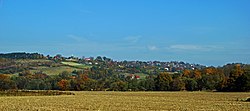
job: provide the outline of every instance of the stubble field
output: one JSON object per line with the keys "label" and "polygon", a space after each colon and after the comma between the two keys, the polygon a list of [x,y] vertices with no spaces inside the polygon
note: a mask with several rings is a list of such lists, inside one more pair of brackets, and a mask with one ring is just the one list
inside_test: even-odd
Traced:
{"label": "stubble field", "polygon": [[144,111],[147,110],[179,110],[183,111],[202,110],[217,110],[246,111],[250,111],[250,102],[239,101],[239,99],[250,97],[250,93],[232,93],[198,92],[75,92],[74,91],[75,95],[48,96],[16,96],[0,97],[0,108],[2,111],[17,110],[21,110],[25,111],[29,110],[40,111],[69,111],[100,110],[98,111],[126,110],[130,111],[133,110],[140,110]]}

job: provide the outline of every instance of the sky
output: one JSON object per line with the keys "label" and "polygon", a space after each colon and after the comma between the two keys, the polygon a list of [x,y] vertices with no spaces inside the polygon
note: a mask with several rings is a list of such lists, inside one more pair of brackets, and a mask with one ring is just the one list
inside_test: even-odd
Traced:
{"label": "sky", "polygon": [[147,61],[151,60],[164,61],[181,61],[205,65],[220,66],[229,63],[250,63],[250,0],[0,0],[0,53],[19,52],[37,52],[46,55],[52,55],[61,54],[65,56],[69,56],[73,55],[78,57],[101,56],[109,57],[115,60],[138,60]]}

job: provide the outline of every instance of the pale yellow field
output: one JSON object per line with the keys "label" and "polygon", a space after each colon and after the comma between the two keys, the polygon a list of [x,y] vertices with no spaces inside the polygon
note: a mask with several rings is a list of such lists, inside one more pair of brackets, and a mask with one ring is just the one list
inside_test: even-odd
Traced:
{"label": "pale yellow field", "polygon": [[149,110],[180,110],[184,111],[199,110],[212,110],[219,111],[217,110],[225,111],[223,110],[240,111],[250,111],[250,102],[237,101],[237,98],[242,99],[250,97],[250,93],[224,93],[202,92],[73,92],[77,95],[49,96],[40,96],[4,97],[0,97],[0,107],[1,111],[8,110],[25,110],[45,111],[49,110],[56,111],[63,111],[67,110],[71,111],[97,110],[101,111],[103,110],[107,111],[116,110],[129,110],[127,111],[136,110],[142,110],[140,111]]}

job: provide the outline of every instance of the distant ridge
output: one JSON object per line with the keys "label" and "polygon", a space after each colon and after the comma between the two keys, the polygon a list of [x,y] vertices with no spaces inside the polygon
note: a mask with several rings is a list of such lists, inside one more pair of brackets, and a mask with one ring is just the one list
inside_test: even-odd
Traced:
{"label": "distant ridge", "polygon": [[0,53],[0,58],[4,58],[15,59],[40,59],[45,57],[41,54],[37,53],[33,53],[19,52],[15,52],[13,53],[9,53],[3,54],[5,53]]}

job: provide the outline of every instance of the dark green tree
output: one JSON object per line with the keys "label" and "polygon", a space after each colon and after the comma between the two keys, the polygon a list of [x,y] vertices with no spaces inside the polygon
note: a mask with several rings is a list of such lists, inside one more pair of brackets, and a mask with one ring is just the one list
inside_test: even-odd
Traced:
{"label": "dark green tree", "polygon": [[172,82],[172,78],[167,72],[163,72],[159,74],[155,80],[156,81],[155,86],[156,84],[156,90],[161,91],[166,91],[170,90],[170,83]]}
{"label": "dark green tree", "polygon": [[237,87],[236,86],[236,91],[250,91],[250,72],[245,72],[245,73],[236,79],[235,84]]}
{"label": "dark green tree", "polygon": [[172,91],[176,91],[185,90],[185,85],[184,81],[180,78],[176,78],[172,80],[174,81],[171,82],[171,89]]}
{"label": "dark green tree", "polygon": [[10,77],[8,75],[0,74],[0,90],[7,90],[12,89],[16,89],[16,85],[14,81],[10,79]]}
{"label": "dark green tree", "polygon": [[190,91],[194,91],[197,90],[198,86],[198,85],[195,79],[193,78],[184,78],[185,86],[186,90]]}
{"label": "dark green tree", "polygon": [[148,76],[148,78],[147,76],[145,80],[143,79],[139,81],[139,90],[151,91],[155,90],[155,79],[154,81],[155,78],[151,76]]}
{"label": "dark green tree", "polygon": [[117,91],[126,91],[128,86],[127,87],[127,83],[122,81],[119,81],[112,83],[110,87],[110,90]]}

